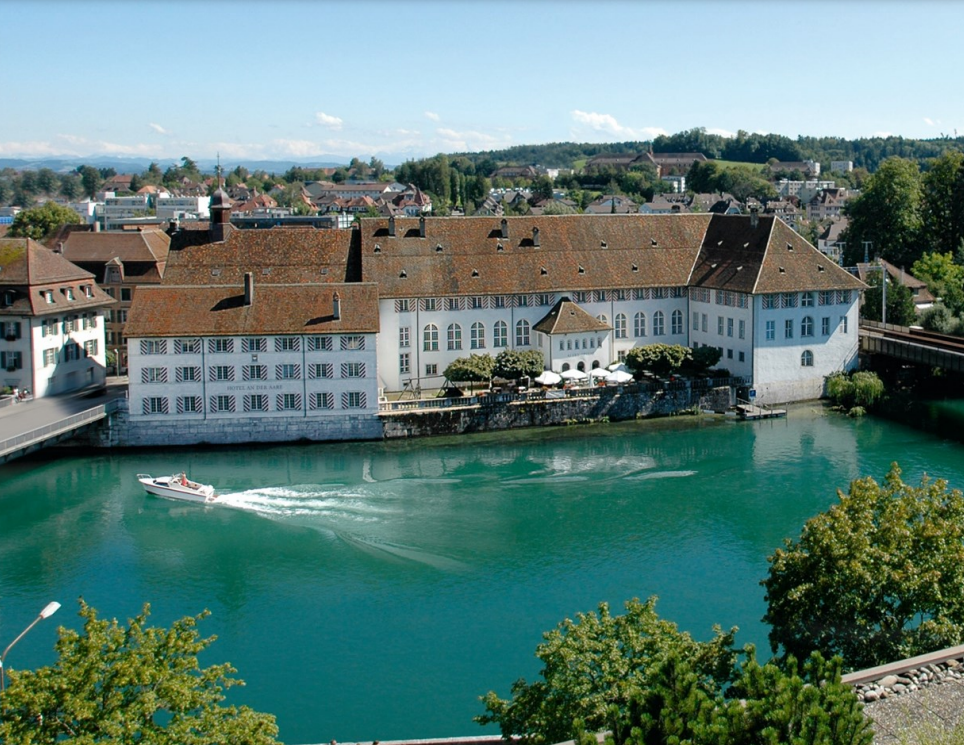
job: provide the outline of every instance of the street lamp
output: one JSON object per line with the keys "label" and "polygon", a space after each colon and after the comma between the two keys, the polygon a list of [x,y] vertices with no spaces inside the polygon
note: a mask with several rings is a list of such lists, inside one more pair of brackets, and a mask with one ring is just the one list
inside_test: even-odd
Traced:
{"label": "street lamp", "polygon": [[11,648],[33,628],[38,622],[51,616],[62,606],[59,602],[54,601],[49,603],[42,609],[37,617],[9,644],[0,656],[0,693],[5,689],[5,670],[4,663],[7,655]]}

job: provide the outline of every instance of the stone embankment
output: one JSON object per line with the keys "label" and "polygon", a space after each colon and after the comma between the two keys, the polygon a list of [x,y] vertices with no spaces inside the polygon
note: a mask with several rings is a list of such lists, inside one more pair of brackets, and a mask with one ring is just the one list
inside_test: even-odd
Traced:
{"label": "stone embankment", "polygon": [[858,699],[867,703],[915,692],[930,685],[940,685],[947,682],[964,680],[964,659],[952,659],[940,664],[930,664],[925,667],[911,669],[901,674],[889,674],[875,681],[859,684],[855,686]]}

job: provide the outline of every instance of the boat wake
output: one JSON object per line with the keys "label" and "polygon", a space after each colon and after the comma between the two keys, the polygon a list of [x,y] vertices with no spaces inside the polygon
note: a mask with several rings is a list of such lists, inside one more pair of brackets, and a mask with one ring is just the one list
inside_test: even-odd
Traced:
{"label": "boat wake", "polygon": [[391,521],[403,521],[406,513],[390,494],[378,495],[370,483],[351,487],[341,484],[301,485],[260,488],[221,494],[213,505],[246,512],[284,524],[315,530],[334,540],[338,540],[358,551],[382,561],[422,564],[447,573],[466,571],[469,567],[462,562],[417,546],[402,544],[387,538],[385,526]]}

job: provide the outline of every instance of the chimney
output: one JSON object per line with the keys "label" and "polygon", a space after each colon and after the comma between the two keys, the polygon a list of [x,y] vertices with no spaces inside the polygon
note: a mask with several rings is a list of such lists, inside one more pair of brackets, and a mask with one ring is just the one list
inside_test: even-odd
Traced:
{"label": "chimney", "polygon": [[750,223],[752,228],[757,228],[759,223],[759,212],[758,207],[754,206],[750,210]]}
{"label": "chimney", "polygon": [[501,221],[501,238],[506,240],[509,236],[508,229],[508,224],[507,220],[503,218]]}
{"label": "chimney", "polygon": [[63,253],[64,244],[62,241],[57,243],[57,245],[54,252],[62,255]]}
{"label": "chimney", "polygon": [[534,227],[532,230],[532,234],[533,246],[537,248],[540,247],[540,231],[538,227]]}
{"label": "chimney", "polygon": [[253,304],[254,290],[253,272],[246,272],[244,275],[244,306],[250,306]]}
{"label": "chimney", "polygon": [[388,223],[388,232],[390,237],[395,237],[396,233],[396,227],[395,220],[394,216],[390,216]]}
{"label": "chimney", "polygon": [[420,216],[419,221],[419,237],[424,239],[425,235],[425,218]]}
{"label": "chimney", "polygon": [[332,318],[336,321],[340,320],[340,294],[336,291],[333,295],[332,301],[333,305]]}

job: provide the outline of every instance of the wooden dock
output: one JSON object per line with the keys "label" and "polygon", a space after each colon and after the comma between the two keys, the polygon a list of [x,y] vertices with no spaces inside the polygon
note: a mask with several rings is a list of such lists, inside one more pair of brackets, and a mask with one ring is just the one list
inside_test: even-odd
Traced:
{"label": "wooden dock", "polygon": [[755,420],[786,417],[787,413],[787,409],[776,409],[749,403],[739,403],[736,408],[741,419],[746,420]]}

